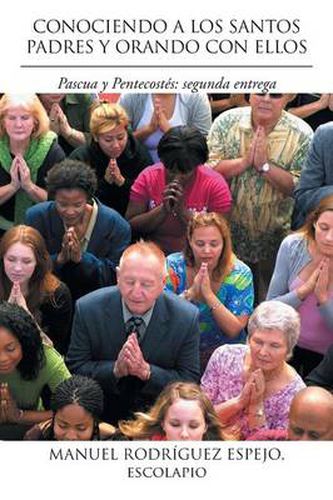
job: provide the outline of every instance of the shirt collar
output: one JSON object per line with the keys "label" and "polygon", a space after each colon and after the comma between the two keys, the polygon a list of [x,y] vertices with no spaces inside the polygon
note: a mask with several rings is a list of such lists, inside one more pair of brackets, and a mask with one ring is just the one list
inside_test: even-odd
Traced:
{"label": "shirt collar", "polygon": [[[252,110],[250,106],[242,108],[242,112],[240,116],[239,123],[239,128],[243,130],[244,132],[253,133],[252,121],[251,116],[252,118]],[[285,130],[285,124],[284,124],[287,114],[286,110],[282,110],[281,114],[278,121],[269,135],[273,133],[279,132],[281,130]]]}
{"label": "shirt collar", "polygon": [[96,221],[98,212],[98,206],[95,200],[93,198],[93,202],[92,207],[93,207],[89,221],[86,231],[81,241],[81,250],[85,252],[88,246]]}
{"label": "shirt collar", "polygon": [[142,315],[138,314],[134,314],[130,312],[122,297],[122,309],[124,321],[125,324],[132,316],[138,317],[143,319],[146,328],[148,327],[154,308],[155,304],[144,314]]}

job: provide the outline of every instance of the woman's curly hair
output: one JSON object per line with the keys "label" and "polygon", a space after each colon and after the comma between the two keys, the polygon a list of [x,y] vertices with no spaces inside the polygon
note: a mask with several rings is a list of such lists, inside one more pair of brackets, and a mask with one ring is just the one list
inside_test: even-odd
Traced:
{"label": "woman's curly hair", "polygon": [[7,302],[0,302],[0,327],[9,331],[19,341],[22,351],[22,358],[16,368],[24,380],[34,380],[38,375],[45,362],[45,356],[40,332],[35,321],[32,316],[21,307],[15,304],[11,304]]}

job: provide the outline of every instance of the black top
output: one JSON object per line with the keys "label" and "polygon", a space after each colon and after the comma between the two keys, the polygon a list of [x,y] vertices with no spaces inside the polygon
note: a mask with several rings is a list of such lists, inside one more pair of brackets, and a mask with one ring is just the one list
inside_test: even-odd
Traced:
{"label": "black top", "polygon": [[310,374],[306,376],[305,383],[309,386],[319,386],[324,388],[333,393],[333,345],[331,345],[320,364],[310,372]]}
{"label": "black top", "polygon": [[40,324],[42,329],[45,333],[52,341],[56,350],[62,354],[66,354],[69,345],[71,328],[72,312],[72,300],[70,292],[67,286],[61,281],[59,286],[55,291],[53,298],[48,298],[40,305]]}
{"label": "black top", "polygon": [[[318,111],[307,117],[302,119],[307,122],[311,127],[314,131],[320,125],[328,122],[333,120],[333,113],[328,107]],[[287,112],[291,108],[295,108],[318,101],[320,98],[320,94],[298,94],[292,101],[288,102],[287,107],[286,106]]]}
{"label": "black top", "polygon": [[123,152],[117,159],[117,163],[122,175],[125,179],[125,183],[120,187],[114,184],[107,183],[104,179],[105,171],[109,163],[110,159],[102,150],[97,142],[93,141],[90,145],[85,145],[78,148],[71,153],[70,158],[83,161],[88,164],[95,170],[98,180],[97,198],[104,204],[114,209],[123,216],[125,214],[128,204],[131,186],[142,170],[153,163],[150,155],[145,146],[137,140],[129,132],[127,144]]}

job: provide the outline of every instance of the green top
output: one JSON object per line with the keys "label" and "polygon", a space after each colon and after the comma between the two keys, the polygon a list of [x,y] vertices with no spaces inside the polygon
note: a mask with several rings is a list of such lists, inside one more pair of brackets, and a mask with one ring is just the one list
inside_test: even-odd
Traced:
{"label": "green top", "polygon": [[46,361],[43,367],[40,371],[36,379],[32,380],[23,380],[21,376],[17,370],[9,374],[4,375],[0,375],[0,383],[8,383],[10,391],[16,402],[18,408],[25,410],[43,410],[42,403],[40,397],[43,388],[46,384],[53,393],[59,383],[71,376],[60,354],[52,347],[44,345],[44,349]]}
{"label": "green top", "polygon": [[[56,133],[49,131],[37,138],[30,138],[29,145],[24,155],[24,158],[30,171],[31,179],[33,183],[37,182],[38,171],[45,159],[51,148],[53,143],[56,139]],[[23,222],[26,211],[35,203],[24,190],[20,189],[15,195],[15,206],[14,225]],[[7,135],[3,135],[0,139],[0,166],[9,174],[13,160],[11,154],[9,138]],[[9,229],[13,224],[5,220],[2,220],[3,229]]]}

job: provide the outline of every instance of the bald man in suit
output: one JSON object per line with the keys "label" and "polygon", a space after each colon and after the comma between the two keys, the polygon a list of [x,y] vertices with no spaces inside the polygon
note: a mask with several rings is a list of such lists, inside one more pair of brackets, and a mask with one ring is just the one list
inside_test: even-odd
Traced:
{"label": "bald man in suit", "polygon": [[68,366],[72,372],[89,376],[96,379],[102,386],[105,394],[105,405],[104,418],[116,424],[119,419],[132,417],[134,411],[146,410],[155,400],[161,391],[168,383],[180,380],[199,382],[199,336],[198,311],[196,307],[175,295],[163,291],[166,272],[164,254],[154,243],[140,242],[129,247],[122,256],[117,273],[118,286],[98,290],[80,299],[77,303],[74,319],[72,336],[67,359]]}

